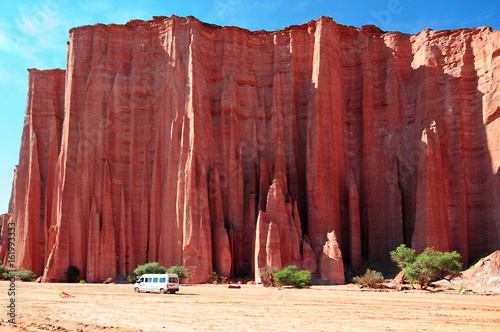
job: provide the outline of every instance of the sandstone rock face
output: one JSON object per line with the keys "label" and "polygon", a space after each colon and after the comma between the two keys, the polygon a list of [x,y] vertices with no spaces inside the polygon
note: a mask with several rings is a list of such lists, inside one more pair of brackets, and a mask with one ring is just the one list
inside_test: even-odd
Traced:
{"label": "sandstone rock face", "polygon": [[0,215],[0,237],[1,241],[0,248],[0,260],[4,265],[9,266],[9,269],[13,269],[8,265],[9,261],[8,251],[9,249],[9,227],[13,225],[9,226],[9,222],[13,221],[12,215],[10,214],[2,214],[4,215]]}
{"label": "sandstone rock face", "polygon": [[309,243],[309,241],[307,237],[303,242],[302,249],[302,269],[310,271],[312,274],[316,274],[319,272],[318,269],[318,264],[317,259]]}
{"label": "sandstone rock face", "polygon": [[341,250],[340,250],[334,230],[333,232],[328,233],[327,238],[328,239],[323,248],[323,252],[321,256],[320,267],[321,279],[330,281],[336,283],[344,283],[345,279],[344,274],[344,267]]}
{"label": "sandstone rock face", "polygon": [[417,189],[417,205],[415,231],[413,234],[412,243],[413,247],[417,252],[421,252],[427,247],[433,247],[437,250],[442,251],[448,251],[450,247],[449,244],[449,229],[446,227],[449,223],[445,200],[446,192],[443,170],[441,146],[438,133],[435,122],[432,122],[430,129],[424,129],[422,136],[422,142],[424,145],[420,159]]}
{"label": "sandstone rock face", "polygon": [[[212,269],[224,275],[247,275],[270,263],[314,269],[322,257],[325,243],[332,243],[327,234],[334,232],[347,265],[357,268],[362,258],[372,260],[389,259],[389,252],[402,243],[422,248],[431,244],[445,250],[458,250],[468,261],[500,246],[500,33],[487,28],[435,31],[425,30],[417,35],[341,26],[327,18],[275,32],[252,32],[239,28],[208,25],[193,18],[156,17],[151,21],[132,21],[127,24],[86,26],[70,30],[67,72],[30,70],[30,88],[19,163],[14,184],[12,211],[17,230],[17,268],[32,270],[48,281],[62,280],[69,264],[80,268],[83,277],[93,282],[132,272],[137,265],[156,260],[163,266],[183,265],[190,271],[190,282],[204,282]],[[337,280],[340,276],[327,273],[323,276]]]}
{"label": "sandstone rock face", "polygon": [[457,282],[463,284],[472,286],[495,287],[500,287],[500,250],[498,250],[493,253],[489,255],[482,260],[477,263],[471,268],[464,271],[460,277]]}
{"label": "sandstone rock face", "polygon": [[357,189],[354,177],[353,177],[351,173],[351,179],[349,185],[349,214],[350,248],[350,259],[351,267],[356,273],[361,267],[362,262],[361,245],[360,222],[359,205],[359,198]]}
{"label": "sandstone rock face", "polygon": [[64,104],[65,70],[54,70],[40,71],[32,68],[29,72],[29,83],[28,100],[22,138],[20,158],[15,174],[13,196],[11,200],[13,217],[16,224],[16,266],[18,270],[30,270],[38,275],[42,275],[49,254],[53,246],[48,235],[49,229],[52,224],[52,217],[57,214],[54,209],[54,199],[58,193],[56,168],[60,151],[64,113]]}

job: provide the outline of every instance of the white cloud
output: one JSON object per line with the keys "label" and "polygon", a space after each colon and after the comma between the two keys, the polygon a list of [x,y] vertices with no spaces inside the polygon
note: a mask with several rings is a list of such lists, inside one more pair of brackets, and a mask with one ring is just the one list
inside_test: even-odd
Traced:
{"label": "white cloud", "polygon": [[8,52],[10,48],[10,41],[5,31],[1,28],[0,29],[0,50],[5,51],[3,52]]}
{"label": "white cloud", "polygon": [[[14,56],[16,63],[23,67],[46,69],[55,67],[64,68],[66,59],[68,32],[73,25],[78,13],[68,13],[70,7],[63,6],[66,0],[50,0],[43,2],[39,2],[30,8],[22,4],[17,6],[18,13],[12,19],[12,23],[9,27],[5,21],[0,21],[0,51],[11,57]],[[11,63],[14,59],[9,59]]]}
{"label": "white cloud", "polygon": [[0,51],[4,53],[9,56],[16,56],[26,57],[30,54],[24,52],[29,46],[29,40],[25,34],[21,33],[10,27],[0,28]]}

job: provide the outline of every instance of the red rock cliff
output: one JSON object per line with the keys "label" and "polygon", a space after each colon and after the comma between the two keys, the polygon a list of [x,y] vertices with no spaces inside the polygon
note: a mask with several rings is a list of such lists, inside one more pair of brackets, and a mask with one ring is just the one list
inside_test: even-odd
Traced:
{"label": "red rock cliff", "polygon": [[30,92],[19,165],[14,190],[14,216],[18,229],[18,265],[44,275],[45,280],[60,280],[69,265],[79,266],[83,278],[94,281],[129,273],[139,264],[154,260],[165,266],[184,265],[190,270],[191,282],[203,282],[211,270],[233,275],[247,274],[271,262],[276,265],[297,264],[340,278],[330,265],[317,268],[332,231],[343,254],[335,258],[359,269],[362,257],[371,260],[388,259],[388,253],[403,242],[420,249],[429,246],[458,251],[468,260],[500,247],[500,33],[487,28],[424,32],[414,35],[342,26],[327,18],[275,32],[251,32],[240,28],[209,25],[192,18],[157,18],[150,21],[132,21],[125,25],[96,25],[71,29],[65,85],[63,71],[30,72]]}
{"label": "red rock cliff", "polygon": [[38,275],[42,275],[49,252],[53,249],[48,234],[55,229],[49,229],[52,224],[51,218],[54,214],[52,210],[54,201],[60,188],[56,187],[55,171],[60,150],[64,111],[65,70],[51,70],[41,71],[34,69],[29,69],[29,92],[23,131],[19,164],[16,169],[14,180],[14,186],[10,209],[16,226],[16,266],[18,270],[30,269]]}

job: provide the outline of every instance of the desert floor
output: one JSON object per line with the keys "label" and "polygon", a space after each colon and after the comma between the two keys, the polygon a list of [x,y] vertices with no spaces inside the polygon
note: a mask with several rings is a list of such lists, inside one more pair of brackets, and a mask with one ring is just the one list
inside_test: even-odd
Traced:
{"label": "desert floor", "polygon": [[[116,284],[64,284],[16,283],[16,325],[5,322],[9,301],[7,280],[0,284],[0,302],[2,306],[0,331],[38,331],[42,330],[75,331],[284,331],[500,331],[500,289],[475,289],[473,294],[458,294],[459,286],[447,284],[430,291],[411,290],[407,291],[385,290],[381,291],[361,290],[355,285],[327,286],[314,286],[310,289],[268,288],[252,285],[241,285],[241,289],[229,289],[227,285],[182,285],[178,294],[134,293],[132,285]],[[62,292],[71,296],[66,298]]]}

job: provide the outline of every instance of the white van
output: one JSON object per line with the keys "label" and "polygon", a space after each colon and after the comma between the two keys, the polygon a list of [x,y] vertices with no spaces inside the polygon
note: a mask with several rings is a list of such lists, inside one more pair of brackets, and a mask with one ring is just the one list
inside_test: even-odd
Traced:
{"label": "white van", "polygon": [[144,274],[138,279],[134,285],[134,289],[137,293],[142,291],[147,292],[159,292],[161,295],[168,291],[169,293],[173,294],[179,290],[179,279],[177,274]]}

